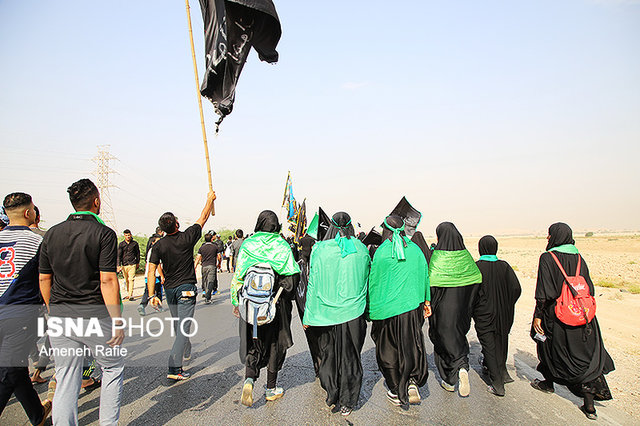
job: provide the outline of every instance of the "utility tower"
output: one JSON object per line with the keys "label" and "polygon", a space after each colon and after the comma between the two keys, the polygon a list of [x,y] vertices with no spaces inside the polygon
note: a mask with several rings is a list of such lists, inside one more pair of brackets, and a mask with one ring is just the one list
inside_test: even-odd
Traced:
{"label": "utility tower", "polygon": [[117,225],[110,194],[110,188],[116,187],[110,183],[110,174],[118,173],[110,167],[110,160],[117,160],[117,158],[109,153],[110,145],[98,145],[98,155],[91,159],[96,163],[96,169],[94,173],[97,179],[97,186],[99,190],[101,199],[101,208],[100,215],[107,226],[118,232]]}

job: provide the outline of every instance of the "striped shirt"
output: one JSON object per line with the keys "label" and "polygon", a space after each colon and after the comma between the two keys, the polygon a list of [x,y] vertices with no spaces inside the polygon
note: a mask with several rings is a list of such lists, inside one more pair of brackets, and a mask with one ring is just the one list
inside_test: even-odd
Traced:
{"label": "striped shirt", "polygon": [[39,252],[42,237],[25,226],[8,226],[0,232],[0,305],[37,305],[42,303],[40,295],[38,270]]}

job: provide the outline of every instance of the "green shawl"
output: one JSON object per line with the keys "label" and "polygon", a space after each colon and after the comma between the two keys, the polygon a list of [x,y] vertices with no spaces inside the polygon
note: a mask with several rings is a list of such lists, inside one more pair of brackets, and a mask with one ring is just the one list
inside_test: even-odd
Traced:
{"label": "green shawl", "polygon": [[318,242],[313,247],[310,260],[310,270],[303,324],[311,326],[327,326],[345,323],[359,317],[364,313],[366,305],[367,284],[370,266],[370,257],[366,246],[355,238],[351,238],[354,248],[354,252],[343,257],[342,249],[335,239]]}
{"label": "green shawl", "polygon": [[549,251],[554,251],[562,253],[573,254],[579,254],[579,252],[575,245],[571,244],[566,244],[558,246],[549,249]]}
{"label": "green shawl", "polygon": [[234,275],[231,285],[230,293],[231,301],[234,306],[238,306],[238,290],[243,286],[243,279],[248,269],[253,266],[259,263],[268,263],[276,274],[287,276],[296,274],[300,272],[299,266],[295,261],[290,247],[287,242],[276,233],[258,232],[246,239],[245,239],[239,252]]}
{"label": "green shawl", "polygon": [[464,249],[462,250],[452,251],[434,250],[429,265],[429,274],[432,287],[460,287],[475,284],[482,282],[482,275],[468,250]]}
{"label": "green shawl", "polygon": [[426,300],[430,300],[429,276],[426,259],[420,248],[406,237],[402,237],[407,244],[404,248],[405,259],[401,260],[392,257],[393,243],[387,239],[379,246],[374,256],[369,277],[369,286],[367,298],[367,315],[370,320],[382,320],[413,310]]}

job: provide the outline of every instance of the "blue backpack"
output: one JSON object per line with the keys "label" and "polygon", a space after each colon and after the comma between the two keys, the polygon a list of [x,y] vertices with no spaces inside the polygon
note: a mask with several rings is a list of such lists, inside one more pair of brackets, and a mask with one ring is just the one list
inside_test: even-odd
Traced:
{"label": "blue backpack", "polygon": [[238,294],[239,304],[239,312],[242,319],[247,323],[253,325],[253,338],[257,340],[257,327],[272,322],[275,317],[276,311],[276,304],[282,292],[281,287],[275,295],[273,291],[275,283],[275,275],[270,265],[265,263],[261,263],[250,267],[245,275],[243,285]]}

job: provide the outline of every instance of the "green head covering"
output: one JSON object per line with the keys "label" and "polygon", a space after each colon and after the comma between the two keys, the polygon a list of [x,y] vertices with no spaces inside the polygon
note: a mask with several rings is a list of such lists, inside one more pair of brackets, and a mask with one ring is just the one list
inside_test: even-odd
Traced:
{"label": "green head covering", "polygon": [[384,219],[384,226],[393,233],[391,240],[392,244],[392,258],[399,260],[406,260],[404,249],[405,247],[405,243],[400,234],[405,229],[405,225],[403,220],[398,217],[402,223],[401,226],[394,227],[388,223],[388,219],[392,217],[390,216]]}
{"label": "green head covering", "polygon": [[349,255],[357,252],[355,245],[351,238],[355,238],[350,216],[344,212],[339,212],[334,215],[330,221],[330,226],[325,237],[325,240],[330,239],[335,234],[334,240],[335,240],[341,250],[341,255],[343,258]]}

